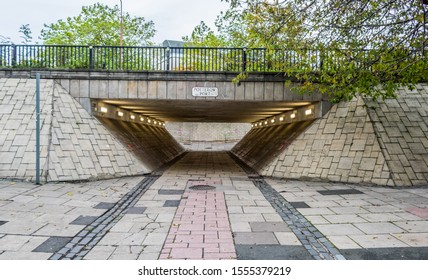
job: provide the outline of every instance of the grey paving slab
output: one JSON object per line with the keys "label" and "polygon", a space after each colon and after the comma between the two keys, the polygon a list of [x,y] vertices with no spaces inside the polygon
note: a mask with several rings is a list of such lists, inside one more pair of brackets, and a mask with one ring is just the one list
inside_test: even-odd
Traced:
{"label": "grey paving slab", "polygon": [[99,203],[95,206],[92,208],[99,209],[108,209],[112,208],[115,204],[116,203],[105,202],[101,202]]}
{"label": "grey paving slab", "polygon": [[84,216],[82,215],[80,216],[71,222],[70,223],[70,224],[75,225],[88,225],[92,223],[97,219],[100,217],[98,216]]}
{"label": "grey paving slab", "polygon": [[62,248],[68,243],[72,240],[72,238],[64,237],[51,237],[45,241],[32,251],[33,252],[51,253],[55,253],[56,252]]}
{"label": "grey paving slab", "polygon": [[306,202],[300,201],[296,201],[294,202],[290,202],[291,205],[295,208],[311,208]]}
{"label": "grey paving slab", "polygon": [[271,244],[279,244],[279,243],[273,232],[235,232],[234,235],[235,240],[235,244],[252,244],[256,245]]}
{"label": "grey paving slab", "polygon": [[163,207],[178,207],[180,203],[180,200],[166,200],[163,205]]}
{"label": "grey paving slab", "polygon": [[403,248],[389,248],[351,249],[347,249],[341,250],[342,254],[349,260],[428,260],[428,247],[421,247],[413,248],[405,247]]}
{"label": "grey paving slab", "polygon": [[364,193],[358,190],[352,189],[339,189],[337,190],[322,190],[317,192],[321,194],[322,195],[343,195],[360,194],[364,194]]}
{"label": "grey paving slab", "polygon": [[291,231],[289,227],[282,221],[280,222],[249,222],[252,232],[289,232]]}
{"label": "grey paving slab", "polygon": [[312,260],[313,258],[303,246],[296,246],[274,245],[243,245],[239,244],[236,245],[237,259],[240,260]]}
{"label": "grey paving slab", "polygon": [[132,207],[127,210],[126,214],[142,214],[146,211],[147,207]]}
{"label": "grey paving slab", "polygon": [[182,195],[184,192],[184,190],[178,189],[160,189],[159,191],[158,189],[158,194],[163,195]]}

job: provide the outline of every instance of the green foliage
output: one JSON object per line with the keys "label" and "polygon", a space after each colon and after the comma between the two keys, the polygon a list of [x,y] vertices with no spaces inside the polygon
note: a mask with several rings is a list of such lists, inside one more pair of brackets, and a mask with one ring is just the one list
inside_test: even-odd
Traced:
{"label": "green foliage", "polygon": [[[41,38],[45,44],[70,45],[114,45],[118,46],[120,43],[120,25],[121,13],[120,9],[117,5],[112,7],[98,3],[97,4],[82,7],[81,13],[77,16],[68,18],[45,26],[41,33]],[[147,21],[142,17],[132,17],[127,13],[123,13],[123,46],[134,46],[151,45],[150,39],[154,36],[155,32],[154,23],[151,21]]]}
{"label": "green foliage", "polygon": [[29,26],[29,24],[24,24],[26,25],[22,25],[19,30],[19,34],[20,32],[21,34],[20,38],[21,37],[23,41],[22,40],[22,44],[29,44],[32,40],[32,32]]}
{"label": "green foliage", "polygon": [[[320,91],[330,96],[333,101],[348,100],[359,94],[376,99],[394,97],[394,92],[398,86],[414,86],[417,82],[428,81],[428,63],[427,54],[428,35],[427,6],[422,0],[363,0],[359,1],[341,0],[317,0],[313,1],[301,0],[223,0],[230,3],[229,10],[219,16],[216,22],[217,32],[210,30],[206,25],[197,27],[190,38],[186,38],[189,44],[216,46],[262,47],[267,49],[267,60],[277,68],[285,72],[286,77],[301,84],[295,88],[302,92]],[[289,50],[278,59],[275,49]]]}

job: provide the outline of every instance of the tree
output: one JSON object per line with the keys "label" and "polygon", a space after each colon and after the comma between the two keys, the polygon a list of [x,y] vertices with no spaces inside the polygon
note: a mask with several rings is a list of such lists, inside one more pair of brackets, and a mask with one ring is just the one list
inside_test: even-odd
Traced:
{"label": "tree", "polygon": [[[111,7],[98,3],[93,5],[82,7],[81,13],[77,16],[68,18],[45,26],[41,33],[41,38],[45,44],[91,45],[114,45],[118,46],[120,42],[120,22],[121,12],[118,6]],[[139,46],[152,44],[150,40],[156,32],[152,21],[146,21],[144,17],[133,17],[127,13],[123,13],[123,46]]]}
{"label": "tree", "polygon": [[29,26],[29,24],[25,24],[20,27],[19,32],[20,33],[23,35],[19,36],[23,39],[22,44],[29,44],[32,40],[32,32]]}
{"label": "tree", "polygon": [[[419,82],[428,80],[427,44],[428,40],[427,5],[425,0],[296,0],[223,0],[230,3],[230,11],[240,11],[243,27],[244,41],[249,42],[248,46],[260,46],[270,49],[286,49],[299,59],[292,64],[285,61],[283,68],[289,78],[301,82],[299,89],[306,92],[316,90],[330,94],[333,101],[348,100],[358,94],[374,98],[384,98],[393,97],[398,86],[405,85],[410,87]],[[228,38],[223,33],[228,34],[232,38],[234,26],[224,24],[219,27],[219,34],[224,38]],[[228,23],[227,13],[217,22]]]}

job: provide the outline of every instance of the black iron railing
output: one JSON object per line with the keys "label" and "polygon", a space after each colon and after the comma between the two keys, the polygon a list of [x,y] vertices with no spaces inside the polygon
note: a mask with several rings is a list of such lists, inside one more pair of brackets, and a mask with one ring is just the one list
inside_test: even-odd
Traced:
{"label": "black iron railing", "polygon": [[331,51],[327,52],[316,50],[295,51],[291,50],[273,50],[258,48],[221,48],[187,47],[180,48],[168,47],[129,47],[107,46],[77,46],[55,45],[0,45],[0,68],[22,68],[55,69],[103,70],[156,71],[193,71],[216,72],[284,72],[292,67],[298,67],[315,72],[323,67],[331,68],[339,65],[344,55],[338,55]]}

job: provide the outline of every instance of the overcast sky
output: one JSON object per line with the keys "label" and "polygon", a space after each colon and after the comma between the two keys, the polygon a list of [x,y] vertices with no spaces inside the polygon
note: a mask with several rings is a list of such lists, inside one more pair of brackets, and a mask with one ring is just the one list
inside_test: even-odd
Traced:
{"label": "overcast sky", "polygon": [[[219,0],[122,0],[124,12],[128,12],[133,16],[143,16],[146,20],[150,20],[154,21],[157,32],[153,40],[156,43],[161,43],[164,39],[177,40],[181,40],[181,36],[190,35],[194,27],[202,20],[206,22],[209,26],[214,26],[214,20],[220,12],[226,10],[229,5]],[[43,25],[56,22],[60,19],[76,16],[80,13],[82,6],[91,5],[98,2],[113,6],[116,4],[120,5],[120,0],[13,0],[2,1],[0,21],[0,35],[10,37],[12,41],[18,44],[21,42],[19,31],[19,27],[24,24],[29,24],[33,34],[33,40],[41,42],[38,38]]]}

